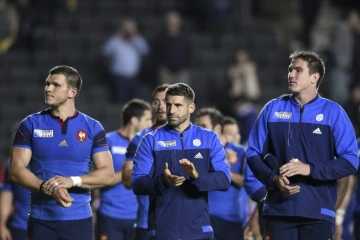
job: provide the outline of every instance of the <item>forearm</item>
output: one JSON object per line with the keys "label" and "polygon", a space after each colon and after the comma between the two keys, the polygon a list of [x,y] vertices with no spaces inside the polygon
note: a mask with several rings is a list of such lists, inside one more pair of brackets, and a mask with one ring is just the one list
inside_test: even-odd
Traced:
{"label": "forearm", "polygon": [[132,183],[133,192],[137,195],[151,195],[160,196],[164,194],[166,192],[167,188],[163,180],[163,176],[162,174],[154,178],[147,176],[141,176],[135,179]]}
{"label": "forearm", "polygon": [[347,160],[342,158],[337,158],[339,159],[328,161],[330,162],[325,163],[321,162],[316,164],[314,163],[310,163],[310,175],[313,179],[322,181],[326,181],[335,180],[346,177],[355,173],[357,169]]}
{"label": "forearm", "polygon": [[226,173],[221,171],[215,171],[217,172],[203,173],[199,174],[198,178],[196,180],[192,180],[192,184],[194,184],[198,190],[203,192],[218,191],[226,191],[228,190],[230,186],[230,182],[228,177]]}
{"label": "forearm", "polygon": [[111,186],[114,182],[114,173],[112,167],[110,167],[106,166],[106,167],[99,168],[95,170],[88,175],[80,176],[82,181],[81,188],[90,189],[103,188],[101,187]]}
{"label": "forearm", "polygon": [[35,176],[31,171],[24,167],[14,166],[10,165],[9,174],[9,176],[10,180],[32,191],[38,191],[40,190],[40,186],[43,181]]}
{"label": "forearm", "polygon": [[348,206],[351,196],[353,189],[353,177],[351,176],[349,176],[338,180],[337,187],[337,201],[335,209],[337,210],[339,209],[346,210]]}
{"label": "forearm", "polygon": [[278,173],[278,169],[276,170],[272,170],[263,160],[258,154],[247,159],[247,162],[251,170],[255,176],[260,182],[266,186],[273,188],[277,187],[276,186],[273,181],[274,177]]}
{"label": "forearm", "polygon": [[115,171],[114,180],[113,184],[117,184],[121,182],[122,180],[122,171],[117,171],[116,173]]}
{"label": "forearm", "polygon": [[240,186],[240,187],[244,185],[244,179],[243,175],[230,171],[230,174],[232,183],[233,183],[238,186]]}
{"label": "forearm", "polygon": [[123,170],[122,176],[122,180],[123,184],[127,189],[131,189],[131,185],[132,171],[133,170],[129,169],[127,170]]}
{"label": "forearm", "polygon": [[5,190],[4,189],[1,193],[0,202],[0,226],[1,228],[6,227],[7,222],[10,216],[13,209],[12,206],[13,197],[13,193]]}

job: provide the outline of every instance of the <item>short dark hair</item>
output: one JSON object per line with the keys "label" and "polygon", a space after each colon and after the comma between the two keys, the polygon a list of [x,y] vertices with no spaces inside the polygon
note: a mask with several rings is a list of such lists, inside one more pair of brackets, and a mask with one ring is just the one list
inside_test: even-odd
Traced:
{"label": "short dark hair", "polygon": [[238,124],[235,118],[234,118],[230,116],[224,116],[223,121],[223,126],[225,125],[236,124],[236,125]]}
{"label": "short dark hair", "polygon": [[152,111],[151,107],[149,103],[143,100],[139,99],[131,99],[123,106],[121,112],[122,122],[123,126],[129,123],[130,122],[132,117],[135,117],[139,119],[143,116],[145,111],[147,110]]}
{"label": "short dark hair", "polygon": [[195,98],[195,94],[192,88],[188,85],[184,83],[176,83],[167,87],[165,95],[166,97],[170,95],[171,96],[184,96],[185,98],[186,99],[192,102],[194,102]]}
{"label": "short dark hair", "polygon": [[212,126],[214,127],[218,124],[220,124],[222,128],[224,120],[224,118],[223,114],[217,109],[212,107],[204,107],[197,111],[196,116],[197,119],[205,116],[209,116]]}
{"label": "short dark hair", "polygon": [[51,69],[50,68],[49,75],[61,74],[64,75],[68,85],[69,86],[72,88],[76,88],[77,90],[77,95],[79,94],[82,86],[82,79],[79,73],[75,68],[69,66],[63,65],[59,65],[61,66],[56,66]]}
{"label": "short dark hair", "polygon": [[324,62],[318,54],[314,52],[304,51],[295,51],[288,57],[293,61],[300,58],[307,62],[308,62],[309,74],[319,73],[320,76],[316,86],[318,88],[320,85],[322,81],[325,74],[325,66]]}
{"label": "short dark hair", "polygon": [[158,86],[157,86],[152,93],[152,99],[154,99],[154,97],[157,93],[162,92],[163,92],[168,88],[169,84],[163,84]]}

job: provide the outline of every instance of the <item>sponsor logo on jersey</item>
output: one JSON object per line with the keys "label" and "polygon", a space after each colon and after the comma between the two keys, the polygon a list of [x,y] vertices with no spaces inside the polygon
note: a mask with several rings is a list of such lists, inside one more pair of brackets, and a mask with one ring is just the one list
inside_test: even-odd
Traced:
{"label": "sponsor logo on jersey", "polygon": [[198,139],[194,139],[193,141],[193,145],[197,147],[199,147],[201,145],[201,141]]}
{"label": "sponsor logo on jersey", "polygon": [[291,119],[292,115],[292,112],[275,112],[274,115],[275,118],[280,119]]}
{"label": "sponsor logo on jersey", "polygon": [[34,137],[47,138],[52,138],[53,136],[53,130],[48,130],[34,129],[34,133],[33,135]]}
{"label": "sponsor logo on jersey", "polygon": [[171,140],[169,141],[158,141],[159,146],[164,147],[175,147],[176,145],[176,140]]}
{"label": "sponsor logo on jersey", "polygon": [[116,154],[122,154],[120,155],[126,154],[127,150],[127,149],[126,147],[118,146],[112,146],[111,149],[111,153]]}
{"label": "sponsor logo on jersey", "polygon": [[87,133],[83,130],[79,130],[76,135],[77,139],[81,142],[84,142],[87,138]]}

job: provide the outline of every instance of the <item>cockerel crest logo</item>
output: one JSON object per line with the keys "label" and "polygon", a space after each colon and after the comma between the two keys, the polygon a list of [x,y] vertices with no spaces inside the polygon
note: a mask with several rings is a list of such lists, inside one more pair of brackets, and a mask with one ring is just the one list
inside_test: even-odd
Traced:
{"label": "cockerel crest logo", "polygon": [[81,142],[84,142],[86,140],[87,136],[86,132],[84,130],[80,130],[76,133],[78,134],[76,135],[78,140]]}

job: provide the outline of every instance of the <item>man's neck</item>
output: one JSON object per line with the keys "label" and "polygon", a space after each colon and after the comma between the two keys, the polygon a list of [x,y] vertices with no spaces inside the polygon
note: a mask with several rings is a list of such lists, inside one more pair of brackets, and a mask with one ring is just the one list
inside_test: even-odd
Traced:
{"label": "man's neck", "polygon": [[135,136],[136,132],[134,128],[131,126],[127,125],[125,126],[120,128],[118,131],[122,136],[128,138],[130,140]]}
{"label": "man's neck", "polygon": [[69,104],[65,105],[66,104],[56,107],[52,107],[51,110],[50,110],[53,115],[58,117],[63,120],[65,120],[69,117],[73,116],[75,113],[76,109],[74,104]]}
{"label": "man's neck", "polygon": [[302,107],[306,104],[313,100],[317,95],[318,94],[317,90],[315,91],[299,93],[295,93],[293,94],[294,98],[301,106]]}

